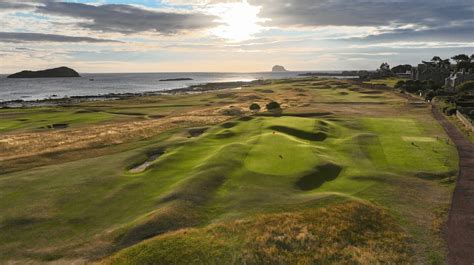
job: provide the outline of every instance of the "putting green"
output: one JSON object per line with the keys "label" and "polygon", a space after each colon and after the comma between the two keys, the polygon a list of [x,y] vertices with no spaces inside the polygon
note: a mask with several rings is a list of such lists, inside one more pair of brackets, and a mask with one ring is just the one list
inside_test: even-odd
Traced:
{"label": "putting green", "polygon": [[312,152],[314,148],[303,140],[278,132],[267,132],[260,136],[246,158],[244,163],[246,168],[257,173],[282,176],[286,175],[297,174],[309,170],[314,167],[318,160],[317,156]]}

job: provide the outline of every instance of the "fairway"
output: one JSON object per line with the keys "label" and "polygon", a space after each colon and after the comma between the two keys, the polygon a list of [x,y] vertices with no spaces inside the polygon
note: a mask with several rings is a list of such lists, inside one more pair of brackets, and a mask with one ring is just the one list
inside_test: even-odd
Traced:
{"label": "fairway", "polygon": [[[81,131],[81,148],[46,153],[30,150],[33,155],[2,161],[1,167],[9,171],[0,175],[1,207],[0,261],[71,261],[83,259],[108,263],[152,264],[154,260],[165,260],[179,264],[211,260],[235,263],[277,258],[293,263],[298,258],[284,251],[286,247],[301,246],[300,257],[323,262],[354,262],[358,258],[349,252],[347,242],[354,239],[354,247],[371,262],[441,261],[445,250],[438,228],[431,226],[436,222],[443,222],[443,212],[449,202],[452,179],[457,173],[457,155],[454,146],[448,142],[442,129],[424,109],[416,109],[406,105],[404,100],[386,91],[371,90],[350,82],[327,79],[302,79],[297,82],[291,80],[230,92],[235,94],[233,101],[207,106],[209,100],[215,100],[217,92],[171,97],[165,103],[158,97],[103,102],[100,114],[74,114],[69,110],[55,109],[60,114],[32,114],[25,110],[0,110],[0,116],[11,117],[3,137],[33,135],[63,137],[61,133]],[[247,108],[256,97],[261,105],[270,99],[282,102],[283,112],[252,114]],[[36,128],[53,122],[68,123],[73,127],[62,130]],[[356,227],[368,235],[360,236],[343,234],[345,226]],[[20,116],[39,121],[31,128],[16,123]],[[133,116],[123,116],[126,109],[137,111],[137,101],[149,106]],[[106,135],[91,136],[111,129],[121,141],[110,142]],[[294,237],[283,239],[277,235],[290,234],[280,222],[294,225]],[[94,107],[99,109],[98,103],[84,103],[74,106],[75,110]],[[223,115],[221,111],[240,107],[240,115]],[[122,131],[128,125],[142,137],[130,137],[131,131]],[[30,168],[17,170],[24,162],[33,161]],[[19,145],[10,149],[21,153],[27,148]],[[102,142],[86,142],[86,136],[95,141],[104,137]],[[175,105],[172,111],[159,105]],[[334,234],[327,233],[326,229],[334,229]],[[151,120],[150,115],[163,115]],[[365,98],[374,94],[381,98]],[[125,107],[117,114],[120,104]],[[326,243],[327,253],[321,252]],[[186,103],[182,110],[177,106]]]}

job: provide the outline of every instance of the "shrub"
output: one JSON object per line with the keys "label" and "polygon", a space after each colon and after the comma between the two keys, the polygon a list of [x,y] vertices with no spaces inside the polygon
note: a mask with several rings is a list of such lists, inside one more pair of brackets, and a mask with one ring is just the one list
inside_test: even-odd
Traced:
{"label": "shrub", "polygon": [[474,81],[469,81],[465,82],[458,86],[458,90],[463,92],[466,91],[474,91]]}
{"label": "shrub", "polygon": [[262,108],[256,103],[254,103],[250,105],[249,109],[253,111],[258,111]]}
{"label": "shrub", "polygon": [[456,107],[451,106],[447,106],[443,108],[443,112],[447,115],[450,116],[455,114],[456,112]]}
{"label": "shrub", "polygon": [[405,81],[401,80],[399,81],[395,84],[395,88],[400,88],[398,89],[403,88],[405,87]]}
{"label": "shrub", "polygon": [[230,107],[230,108],[222,110],[221,112],[223,115],[232,116],[240,116],[244,113],[238,108]]}
{"label": "shrub", "polygon": [[266,107],[269,111],[270,110],[280,109],[280,104],[274,101],[271,102],[266,105]]}
{"label": "shrub", "polygon": [[471,109],[468,113],[468,117],[472,120],[474,120],[474,108],[472,111]]}
{"label": "shrub", "polygon": [[425,92],[425,100],[427,101],[431,101],[436,95],[434,91],[433,90],[429,90]]}

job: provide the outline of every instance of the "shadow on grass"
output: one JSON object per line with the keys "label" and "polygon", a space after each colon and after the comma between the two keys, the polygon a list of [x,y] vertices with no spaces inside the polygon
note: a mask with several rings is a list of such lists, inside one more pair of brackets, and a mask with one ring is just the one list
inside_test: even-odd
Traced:
{"label": "shadow on grass", "polygon": [[237,122],[225,122],[227,123],[223,123],[221,126],[221,127],[226,128],[231,128],[236,126],[237,124]]}
{"label": "shadow on grass", "polygon": [[318,188],[327,181],[331,181],[337,178],[342,170],[342,167],[335,164],[329,163],[322,165],[318,166],[310,173],[300,178],[295,184],[296,187],[301,190],[306,191]]}
{"label": "shadow on grass", "polygon": [[282,126],[272,126],[268,129],[273,130],[293,136],[302,139],[312,141],[323,141],[327,138],[327,134],[322,132],[315,133],[309,132],[304,131],[288,127]]}
{"label": "shadow on grass", "polygon": [[296,117],[323,117],[332,115],[334,113],[328,112],[319,112],[293,113],[272,113],[269,112],[265,113],[260,113],[254,116],[274,117],[281,117],[285,116]]}
{"label": "shadow on grass", "polygon": [[236,135],[235,133],[230,130],[226,130],[220,133],[215,135],[215,138],[218,139],[224,139],[232,137]]}

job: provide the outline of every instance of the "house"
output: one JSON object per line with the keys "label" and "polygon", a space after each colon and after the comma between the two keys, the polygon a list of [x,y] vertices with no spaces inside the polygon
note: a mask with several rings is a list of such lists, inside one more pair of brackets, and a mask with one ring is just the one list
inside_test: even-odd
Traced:
{"label": "house", "polygon": [[412,71],[407,71],[404,73],[395,73],[397,77],[406,78],[410,78],[412,75]]}
{"label": "house", "polygon": [[445,87],[449,89],[454,89],[459,85],[467,81],[469,81],[474,80],[474,72],[472,68],[467,72],[465,71],[464,70],[460,72],[455,72],[445,79]]}
{"label": "house", "polygon": [[445,84],[445,79],[449,77],[451,73],[450,69],[442,67],[425,64],[420,64],[416,67],[414,67],[413,66],[411,75],[413,80],[424,81],[432,80],[435,84],[440,85],[440,86]]}

